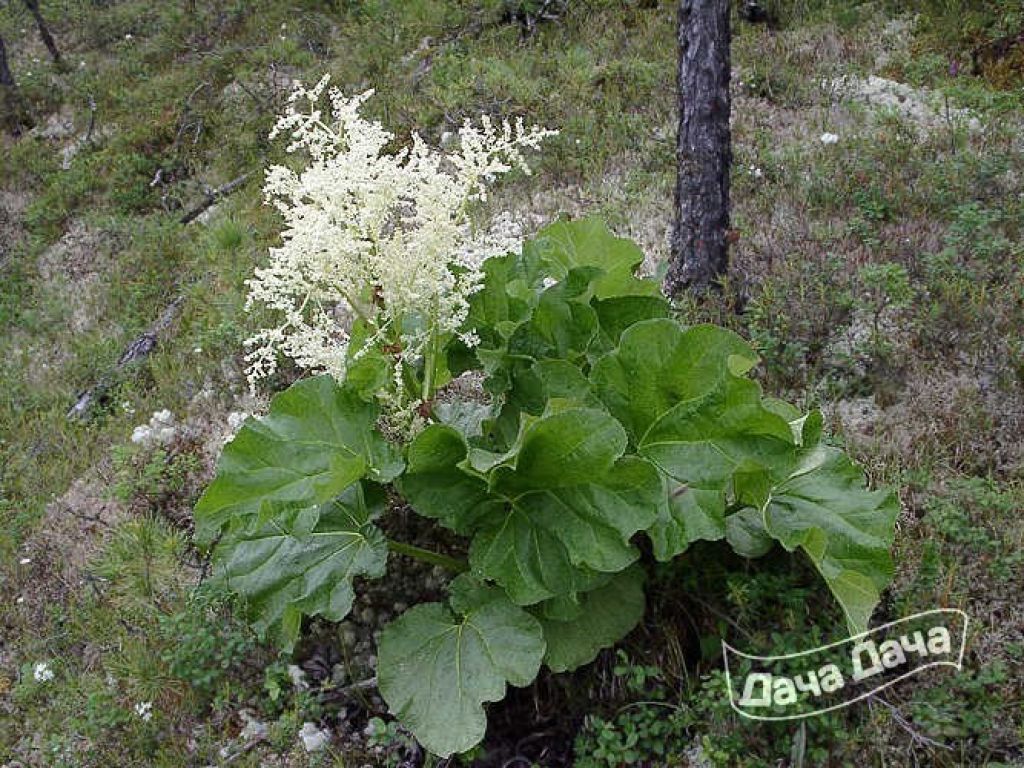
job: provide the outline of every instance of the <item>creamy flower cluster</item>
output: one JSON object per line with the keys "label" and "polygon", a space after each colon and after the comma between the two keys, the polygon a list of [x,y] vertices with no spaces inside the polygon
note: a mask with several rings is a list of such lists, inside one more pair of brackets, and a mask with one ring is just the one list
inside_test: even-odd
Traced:
{"label": "creamy flower cluster", "polygon": [[[250,280],[247,310],[259,305],[277,311],[282,321],[247,340],[250,385],[275,372],[279,353],[291,358],[301,367],[343,377],[352,323],[360,317],[371,331],[367,344],[396,350],[395,381],[400,391],[404,367],[422,361],[431,343],[446,334],[458,332],[465,319],[470,295],[480,287],[480,264],[490,256],[518,249],[521,244],[502,227],[475,228],[469,216],[472,204],[486,199],[487,187],[496,177],[517,167],[529,173],[523,154],[557,132],[506,121],[497,126],[485,115],[476,126],[468,121],[461,127],[457,149],[447,153],[428,145],[415,133],[409,146],[392,152],[395,136],[359,113],[372,91],[348,98],[335,88],[328,89],[326,75],[313,89],[297,86],[270,136],[290,135],[289,152],[304,151],[309,162],[299,173],[280,165],[269,168],[264,189],[267,201],[278,209],[285,221],[281,247],[271,249],[270,263]],[[328,115],[322,109],[325,91],[329,104]]]}

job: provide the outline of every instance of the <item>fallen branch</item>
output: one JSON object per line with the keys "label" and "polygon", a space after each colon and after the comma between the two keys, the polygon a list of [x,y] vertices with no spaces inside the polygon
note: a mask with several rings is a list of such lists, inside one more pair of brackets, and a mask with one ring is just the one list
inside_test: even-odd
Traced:
{"label": "fallen branch", "polygon": [[202,202],[194,208],[187,212],[180,220],[181,224],[186,225],[193,221],[220,199],[234,191],[244,183],[252,174],[252,172],[248,172],[215,189],[206,189],[206,196]]}
{"label": "fallen branch", "polygon": [[119,358],[113,369],[100,378],[98,382],[80,394],[75,403],[66,414],[67,419],[83,419],[93,406],[103,400],[105,395],[127,369],[147,357],[157,345],[160,338],[172,324],[179,314],[185,298],[180,296],[169,305],[164,310],[156,321],[143,333],[131,342]]}
{"label": "fallen branch", "polygon": [[909,721],[896,706],[882,698],[877,694],[872,694],[868,699],[869,703],[878,702],[887,708],[892,716],[895,723],[908,735],[915,746],[921,746],[936,749],[953,750],[951,746],[939,742],[917,731]]}

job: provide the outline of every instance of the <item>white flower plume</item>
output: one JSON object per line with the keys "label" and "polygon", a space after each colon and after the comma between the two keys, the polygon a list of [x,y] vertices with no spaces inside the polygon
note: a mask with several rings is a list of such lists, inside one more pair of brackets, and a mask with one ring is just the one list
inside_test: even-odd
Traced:
{"label": "white flower plume", "polygon": [[[288,356],[301,367],[343,377],[353,321],[362,319],[369,343],[397,349],[395,381],[401,383],[400,367],[420,361],[432,339],[459,331],[466,317],[469,297],[480,287],[480,265],[485,258],[519,248],[505,221],[478,232],[469,218],[471,204],[486,199],[486,187],[498,176],[515,168],[530,172],[522,154],[557,132],[506,121],[497,126],[485,115],[478,126],[467,121],[459,132],[458,149],[446,153],[429,145],[414,133],[409,147],[390,152],[395,136],[359,113],[372,90],[350,98],[328,85],[326,76],[310,90],[298,85],[270,136],[290,135],[289,152],[305,151],[310,161],[299,173],[279,165],[268,169],[264,190],[267,202],[275,206],[284,218],[283,244],[270,250],[270,263],[249,280],[248,309],[258,305],[278,311],[281,322],[247,340],[250,385],[276,371],[278,355]],[[321,110],[326,91],[329,115]]]}

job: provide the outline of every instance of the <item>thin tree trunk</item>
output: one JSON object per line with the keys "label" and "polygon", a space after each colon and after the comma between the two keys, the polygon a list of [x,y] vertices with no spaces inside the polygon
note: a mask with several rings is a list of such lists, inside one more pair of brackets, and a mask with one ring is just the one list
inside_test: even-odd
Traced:
{"label": "thin tree trunk", "polygon": [[16,84],[12,73],[9,66],[6,49],[2,36],[0,36],[0,86],[5,88],[16,89]]}
{"label": "thin tree trunk", "polygon": [[0,106],[2,122],[12,134],[18,135],[25,121],[25,116],[17,86],[9,66],[5,42],[0,35]]}
{"label": "thin tree trunk", "polygon": [[41,13],[38,0],[23,0],[26,6],[33,17],[37,25],[41,39],[48,50],[55,65],[59,68],[63,68],[63,61],[60,53]]}
{"label": "thin tree trunk", "polygon": [[729,176],[731,163],[730,108],[730,0],[680,0],[678,20],[679,61],[678,72],[679,124],[677,142],[678,173],[675,194],[676,219],[671,242],[671,261],[665,279],[665,292],[676,297],[687,289],[703,293],[726,273],[728,265],[729,197]]}

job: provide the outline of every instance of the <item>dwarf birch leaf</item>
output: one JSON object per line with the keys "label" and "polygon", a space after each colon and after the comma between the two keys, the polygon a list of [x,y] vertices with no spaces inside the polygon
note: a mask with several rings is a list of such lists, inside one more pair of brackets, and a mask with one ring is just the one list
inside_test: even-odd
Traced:
{"label": "dwarf birch leaf", "polygon": [[273,515],[257,530],[230,531],[216,548],[215,567],[217,577],[230,589],[244,598],[254,626],[260,634],[271,634],[286,651],[291,650],[298,633],[302,615],[320,615],[332,621],[340,621],[349,613],[354,597],[352,582],[357,575],[376,579],[384,574],[387,546],[384,536],[370,521],[383,507],[383,493],[364,491],[362,484],[356,483],[346,489],[339,498],[320,507],[298,510],[286,508]]}
{"label": "dwarf birch leaf", "polygon": [[547,647],[544,661],[553,672],[571,671],[591,662],[601,650],[614,644],[627,635],[641,620],[645,607],[643,587],[645,574],[639,566],[633,566],[611,578],[607,583],[579,597],[580,611],[569,621],[560,621],[549,618],[543,604],[537,607]]}
{"label": "dwarf birch leaf", "polygon": [[526,686],[536,677],[545,648],[541,626],[529,613],[509,602],[500,589],[482,585],[467,575],[453,582],[451,606],[439,603],[418,604],[382,630],[378,651],[379,690],[392,711],[428,750],[443,757],[470,749],[482,740],[487,725],[483,704],[503,699],[507,685]]}
{"label": "dwarf birch leaf", "polygon": [[195,506],[196,536],[199,543],[209,543],[228,521],[256,516],[265,501],[300,509],[319,505],[333,498],[364,476],[380,482],[390,481],[402,471],[401,460],[375,429],[377,409],[353,392],[341,387],[330,376],[319,376],[298,382],[272,399],[268,416],[247,421],[233,440],[226,445],[218,464],[217,475]]}

